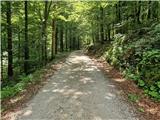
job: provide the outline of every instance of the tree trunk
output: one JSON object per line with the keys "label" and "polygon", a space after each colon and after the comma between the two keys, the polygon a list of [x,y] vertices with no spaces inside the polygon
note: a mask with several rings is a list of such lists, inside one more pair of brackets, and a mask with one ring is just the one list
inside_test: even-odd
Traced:
{"label": "tree trunk", "polygon": [[120,3],[122,2],[118,1],[118,21],[121,22],[121,10],[120,7],[121,9],[121,4]]}
{"label": "tree trunk", "polygon": [[24,71],[26,75],[29,73],[29,62],[28,64],[29,56],[29,49],[28,45],[29,47],[28,42],[28,7],[27,9],[28,5],[28,2],[26,1],[24,2],[25,10],[25,35],[24,48]]}
{"label": "tree trunk", "polygon": [[62,24],[60,31],[60,51],[63,52],[64,50],[64,48],[63,43],[64,45],[63,40],[63,26]]}
{"label": "tree trunk", "polygon": [[78,46],[77,44],[78,47],[78,51],[80,48],[80,38],[78,36]]}
{"label": "tree trunk", "polygon": [[46,30],[47,16],[48,12],[47,14],[48,10],[47,12],[48,1],[45,1],[45,6],[44,15],[44,19],[43,26],[44,24],[43,33],[44,47],[44,59],[43,59],[46,66],[47,60],[47,39]]}
{"label": "tree trunk", "polygon": [[72,49],[72,31],[70,27],[69,32],[70,30],[69,39],[69,46],[71,52]]}
{"label": "tree trunk", "polygon": [[20,55],[21,51],[20,49],[21,49],[20,41],[21,43],[20,38],[20,30],[18,33],[18,61],[20,64],[20,57],[21,53]]}
{"label": "tree trunk", "polygon": [[56,26],[55,35],[55,54],[59,53],[58,52],[58,26]]}
{"label": "tree trunk", "polygon": [[118,1],[118,3],[116,5],[116,19],[117,23],[121,22],[121,16],[120,11],[121,13],[120,6],[121,8],[120,1]]}
{"label": "tree trunk", "polygon": [[47,22],[50,10],[50,9],[52,2],[52,0],[48,6],[48,1],[44,1],[45,3],[44,14],[44,18],[42,22],[42,63],[43,61],[45,65],[47,62],[47,33],[46,35]]}
{"label": "tree trunk", "polygon": [[68,31],[66,26],[65,33],[65,39],[66,51],[68,51]]}
{"label": "tree trunk", "polygon": [[148,1],[148,15],[147,16],[148,20],[151,19],[151,1]]}
{"label": "tree trunk", "polygon": [[74,51],[75,49],[75,41],[76,39],[74,35],[73,40],[72,46],[74,47],[72,47]]}
{"label": "tree trunk", "polygon": [[110,25],[108,25],[108,30],[107,28],[108,36],[108,41],[110,41]]}
{"label": "tree trunk", "polygon": [[55,20],[53,18],[52,23],[52,39],[51,52],[51,61],[55,56]]}
{"label": "tree trunk", "polygon": [[9,0],[7,3],[7,33],[8,39],[7,37],[8,41],[8,79],[11,80],[13,79],[13,65],[12,67],[13,62],[12,49],[12,33],[11,18],[11,3]]}
{"label": "tree trunk", "polygon": [[138,4],[137,17],[137,23],[140,24],[140,18],[141,6],[141,1],[139,1]]}
{"label": "tree trunk", "polygon": [[[93,22],[91,23],[92,29],[92,43],[95,44],[95,37],[93,27]],[[79,40],[79,37],[78,38]]]}
{"label": "tree trunk", "polygon": [[103,43],[104,39],[104,25],[103,27],[104,23],[103,25],[104,20],[103,19],[104,11],[103,7],[100,7],[100,14],[101,12],[100,16],[101,20],[100,23],[101,21],[100,26],[100,31],[101,39],[101,43]]}

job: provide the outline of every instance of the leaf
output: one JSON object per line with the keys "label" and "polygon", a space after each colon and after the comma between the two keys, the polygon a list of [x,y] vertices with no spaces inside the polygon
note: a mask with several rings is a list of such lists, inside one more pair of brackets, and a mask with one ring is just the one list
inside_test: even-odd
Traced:
{"label": "leaf", "polygon": [[146,83],[142,80],[138,80],[138,82],[139,86],[143,87],[145,84]]}

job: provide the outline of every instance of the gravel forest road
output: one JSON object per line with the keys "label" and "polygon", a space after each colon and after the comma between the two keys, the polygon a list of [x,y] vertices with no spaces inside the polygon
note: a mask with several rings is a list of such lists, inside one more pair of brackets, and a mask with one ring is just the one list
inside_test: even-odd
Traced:
{"label": "gravel forest road", "polygon": [[17,117],[17,120],[139,120],[135,112],[134,113],[135,109],[123,100],[124,99],[121,93],[106,75],[101,71],[97,67],[91,59],[87,56],[82,53],[82,51],[75,51],[70,54],[63,66],[60,70],[59,70],[49,79],[47,84],[39,91],[37,95],[34,96],[32,100],[27,103],[27,107],[22,110],[22,114]]}

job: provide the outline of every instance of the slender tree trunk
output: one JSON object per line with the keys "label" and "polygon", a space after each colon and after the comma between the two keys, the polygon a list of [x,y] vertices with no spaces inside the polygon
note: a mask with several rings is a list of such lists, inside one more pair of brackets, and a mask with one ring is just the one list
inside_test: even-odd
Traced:
{"label": "slender tree trunk", "polygon": [[78,45],[78,51],[80,48],[80,39],[78,35],[78,43],[77,47]]}
{"label": "slender tree trunk", "polygon": [[112,39],[113,39],[115,34],[114,23],[112,23]]}
{"label": "slender tree trunk", "polygon": [[138,4],[137,17],[137,23],[140,24],[140,18],[141,6],[141,1],[139,1]]}
{"label": "slender tree trunk", "polygon": [[3,81],[3,56],[4,58],[3,54],[3,50],[4,52],[3,48],[7,49],[6,48],[6,44],[5,46],[6,40],[6,35],[4,33],[3,37],[1,34],[1,41],[2,39],[1,44],[1,54],[0,59],[1,57],[1,64],[0,62],[1,70],[0,68],[1,72],[0,70],[1,76],[0,76],[2,83]]}
{"label": "slender tree trunk", "polygon": [[101,19],[100,28],[101,42],[102,44],[104,40],[104,25],[103,27],[104,23],[103,25],[104,19],[103,18],[104,14],[104,10],[103,7],[100,7],[100,13],[101,11],[100,17]]}
{"label": "slender tree trunk", "polygon": [[[93,23],[91,23],[92,29],[92,41],[94,45],[95,43],[95,39],[93,27]],[[78,38],[79,40],[79,37]]]}
{"label": "slender tree trunk", "polygon": [[118,1],[118,21],[121,22],[121,10],[120,7],[121,9],[121,4],[120,3],[122,2]]}
{"label": "slender tree trunk", "polygon": [[151,18],[155,19],[153,20],[157,19],[158,21],[158,17],[160,16],[159,14],[158,16],[160,9],[156,9],[159,8],[160,3],[158,2],[160,1],[152,1],[151,6],[150,4],[151,8],[150,6],[151,10]]}
{"label": "slender tree trunk", "polygon": [[134,15],[133,19],[135,24],[136,24],[137,18],[137,1],[134,1]]}
{"label": "slender tree trunk", "polygon": [[7,3],[6,1],[7,7],[7,29],[8,43],[8,79],[11,80],[13,79],[13,65],[12,67],[13,62],[12,49],[12,33],[11,18],[11,3],[9,0]]}
{"label": "slender tree trunk", "polygon": [[41,61],[42,63],[41,58],[42,58],[41,54],[42,56],[41,51],[41,45],[42,47],[41,42],[41,37],[40,35],[38,42],[38,51],[37,51],[39,59],[38,57],[39,61],[39,64],[40,62],[39,67],[41,67],[42,65]]}
{"label": "slender tree trunk", "polygon": [[[21,33],[20,32],[22,31],[19,31],[18,34],[18,63],[20,67],[21,65],[21,41],[20,37]],[[20,73],[21,71],[21,66],[19,71]]]}
{"label": "slender tree trunk", "polygon": [[148,15],[147,16],[148,20],[151,19],[151,1],[148,1]]}
{"label": "slender tree trunk", "polygon": [[55,35],[55,54],[59,53],[58,52],[58,26],[56,26]]}
{"label": "slender tree trunk", "polygon": [[24,71],[26,75],[29,73],[29,62],[28,64],[29,60],[29,49],[28,45],[29,47],[28,42],[28,7],[27,9],[28,5],[28,2],[26,1],[24,2],[25,10],[25,35],[24,48]]}
{"label": "slender tree trunk", "polygon": [[52,39],[51,52],[51,61],[55,56],[55,20],[53,18],[52,23]]}
{"label": "slender tree trunk", "polygon": [[[96,23],[97,30],[95,31],[98,31],[94,34],[97,34],[95,36],[96,42],[99,42],[100,38],[99,40],[99,30],[100,28],[99,23]],[[99,21],[99,16],[97,14],[96,19],[96,21]]]}
{"label": "slender tree trunk", "polygon": [[21,53],[20,55],[21,52],[20,47],[21,49],[20,41],[21,43],[20,38],[20,32],[18,32],[18,61],[20,64],[20,57]]}
{"label": "slender tree trunk", "polygon": [[62,24],[60,31],[60,49],[62,53],[64,50],[63,35],[63,26]]}
{"label": "slender tree trunk", "polygon": [[108,25],[108,30],[107,28],[108,36],[108,41],[110,41],[110,25]]}
{"label": "slender tree trunk", "polygon": [[68,31],[66,26],[65,33],[65,39],[66,51],[68,51]]}
{"label": "slender tree trunk", "polygon": [[72,42],[73,50],[75,50],[75,39],[76,39],[74,35],[73,40],[73,44]]}
{"label": "slender tree trunk", "polygon": [[95,37],[93,31],[92,34],[92,43],[95,44]]}
{"label": "slender tree trunk", "polygon": [[116,19],[117,23],[121,22],[121,16],[120,11],[121,13],[120,6],[121,8],[120,1],[118,1],[118,3],[116,5]]}
{"label": "slender tree trunk", "polygon": [[49,5],[48,6],[48,1],[44,1],[45,3],[44,14],[44,18],[42,22],[42,62],[44,62],[44,64],[47,64],[47,59],[48,61],[47,54],[47,33],[46,35],[47,22],[50,10],[50,9],[52,2],[51,0]]}
{"label": "slender tree trunk", "polygon": [[47,14],[48,10],[47,12],[48,7],[47,9],[48,5],[48,1],[45,1],[45,6],[44,15],[44,19],[43,26],[44,24],[43,33],[44,47],[44,62],[46,66],[47,60],[47,40],[46,29],[47,25],[46,27],[47,21],[47,16],[48,12]]}
{"label": "slender tree trunk", "polygon": [[69,32],[70,30],[69,39],[69,46],[71,52],[72,49],[72,31],[70,27]]}

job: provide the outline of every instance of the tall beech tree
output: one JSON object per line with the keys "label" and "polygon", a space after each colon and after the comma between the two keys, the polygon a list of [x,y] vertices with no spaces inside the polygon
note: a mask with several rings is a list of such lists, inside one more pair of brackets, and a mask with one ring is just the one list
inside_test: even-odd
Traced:
{"label": "tall beech tree", "polygon": [[26,1],[24,2],[25,10],[25,35],[24,48],[24,70],[25,74],[28,74],[29,72],[29,46],[28,42],[29,44],[28,39],[28,1]]}
{"label": "tall beech tree", "polygon": [[45,1],[44,5],[45,3],[45,5],[43,17],[42,22],[42,62],[45,64],[47,64],[47,35],[46,31],[47,27],[47,23],[50,11],[51,5],[52,5],[52,1],[48,2],[50,1]]}
{"label": "tall beech tree", "polygon": [[55,38],[56,40],[55,36],[55,32],[56,28],[55,29],[56,25],[55,27],[55,21],[56,20],[52,19],[52,37],[51,50],[51,58],[52,60],[55,56],[55,52],[56,54],[55,49],[55,43],[56,45]]}
{"label": "tall beech tree", "polygon": [[11,17],[11,1],[8,1],[6,2],[7,6],[7,14],[6,12],[7,19],[7,35],[8,39],[7,37],[8,41],[8,77],[10,81],[13,77],[13,60],[12,45],[12,32]]}

